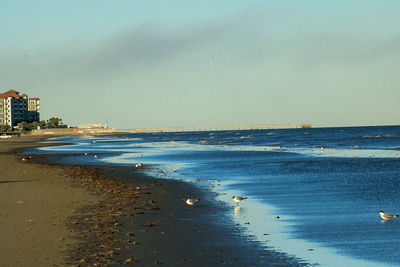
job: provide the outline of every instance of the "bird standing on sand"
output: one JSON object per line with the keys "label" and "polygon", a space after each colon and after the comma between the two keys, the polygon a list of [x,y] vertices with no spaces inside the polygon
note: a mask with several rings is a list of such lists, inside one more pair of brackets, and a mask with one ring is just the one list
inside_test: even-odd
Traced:
{"label": "bird standing on sand", "polygon": [[186,204],[189,205],[193,205],[199,201],[201,199],[192,199],[190,198],[186,200]]}
{"label": "bird standing on sand", "polygon": [[382,219],[387,220],[391,219],[395,217],[399,217],[399,215],[392,214],[383,212],[384,211],[380,211],[380,215]]}
{"label": "bird standing on sand", "polygon": [[24,157],[23,156],[22,161],[26,161],[32,159],[32,157],[30,156],[25,156],[27,157]]}
{"label": "bird standing on sand", "polygon": [[242,201],[243,200],[247,199],[247,197],[233,196],[232,198],[234,202],[238,203]]}

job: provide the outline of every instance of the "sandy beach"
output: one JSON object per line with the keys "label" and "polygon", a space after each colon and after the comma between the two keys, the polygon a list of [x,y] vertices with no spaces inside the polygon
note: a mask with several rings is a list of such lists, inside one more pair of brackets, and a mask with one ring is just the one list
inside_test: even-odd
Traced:
{"label": "sandy beach", "polygon": [[[305,265],[298,260],[272,250],[261,249],[260,244],[251,237],[243,235],[240,226],[233,223],[226,214],[229,207],[220,203],[205,190],[201,190],[193,185],[179,181],[158,179],[146,176],[135,168],[121,167],[62,165],[47,163],[45,155],[32,155],[31,159],[23,161],[24,155],[16,153],[22,149],[42,145],[37,143],[44,139],[39,137],[21,137],[21,139],[0,140],[0,234],[1,238],[0,259],[1,266],[69,266],[112,265],[131,264],[141,266],[157,265],[170,266],[213,266],[217,265],[248,266],[263,266],[267,265],[292,266]],[[184,199],[195,196],[202,199],[201,205],[191,207],[186,205]]]}
{"label": "sandy beach", "polygon": [[15,150],[35,146],[37,141],[43,140],[39,138],[30,138],[22,137],[18,139],[0,140],[0,234],[1,238],[0,261],[2,266],[56,266],[65,264],[66,252],[74,241],[77,233],[65,227],[68,217],[72,216],[82,205],[98,203],[99,198],[82,188],[71,186],[72,178],[58,168],[50,168],[22,161],[23,156],[16,154]]}

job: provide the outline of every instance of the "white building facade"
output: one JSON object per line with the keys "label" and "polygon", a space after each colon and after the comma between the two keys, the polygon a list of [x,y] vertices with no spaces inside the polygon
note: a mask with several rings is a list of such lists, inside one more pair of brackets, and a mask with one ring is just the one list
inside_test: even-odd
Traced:
{"label": "white building facade", "polygon": [[40,121],[40,102],[39,98],[30,98],[25,94],[20,95],[19,91],[10,90],[0,94],[0,124],[7,125],[11,127],[15,126],[19,123],[23,121],[29,122]]}

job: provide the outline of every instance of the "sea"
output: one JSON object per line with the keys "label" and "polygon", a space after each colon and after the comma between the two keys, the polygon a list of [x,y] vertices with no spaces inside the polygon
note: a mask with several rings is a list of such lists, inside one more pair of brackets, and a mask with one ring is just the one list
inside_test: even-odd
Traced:
{"label": "sea", "polygon": [[[244,227],[245,236],[252,236],[267,247],[299,258],[311,264],[326,266],[400,266],[400,217],[385,222],[379,215],[380,210],[390,213],[400,213],[400,125],[379,127],[362,127],[250,130],[142,133],[102,136],[73,136],[56,138],[50,141],[72,143],[68,145],[38,148],[36,153],[67,154],[58,162],[68,164],[132,166],[141,163],[140,170],[161,179],[177,179],[189,182],[212,191],[222,203],[229,206],[231,219]],[[232,201],[232,196],[244,196],[248,198],[238,204]]]}

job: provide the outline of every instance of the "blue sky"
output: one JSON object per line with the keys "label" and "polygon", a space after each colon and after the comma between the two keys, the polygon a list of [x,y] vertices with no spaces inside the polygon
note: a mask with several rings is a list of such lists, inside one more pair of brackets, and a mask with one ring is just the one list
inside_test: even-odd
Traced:
{"label": "blue sky", "polygon": [[400,1],[331,1],[324,0],[262,1],[240,0],[202,1],[129,1],[125,0],[101,1],[4,1],[0,1],[0,91],[15,89],[41,99],[42,120],[57,115],[70,125],[108,122],[118,128],[266,123],[311,123],[316,126],[338,126],[399,124],[400,77],[398,73],[400,62]]}

